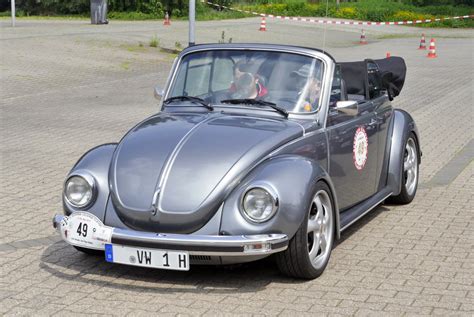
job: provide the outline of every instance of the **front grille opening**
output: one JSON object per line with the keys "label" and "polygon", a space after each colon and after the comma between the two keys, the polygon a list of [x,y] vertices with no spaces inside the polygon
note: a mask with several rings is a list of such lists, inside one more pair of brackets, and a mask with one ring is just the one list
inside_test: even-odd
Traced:
{"label": "front grille opening", "polygon": [[211,261],[211,256],[201,255],[190,255],[190,260],[197,261]]}

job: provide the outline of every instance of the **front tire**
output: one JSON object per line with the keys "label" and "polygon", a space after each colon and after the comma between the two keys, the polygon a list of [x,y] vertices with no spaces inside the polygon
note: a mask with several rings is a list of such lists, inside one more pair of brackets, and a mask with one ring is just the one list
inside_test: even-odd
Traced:
{"label": "front tire", "polygon": [[277,264],[281,272],[286,275],[293,277],[305,279],[313,279],[318,277],[322,274],[328,263],[334,242],[335,231],[334,206],[330,190],[326,184],[320,181],[316,185],[315,192],[310,203],[303,222],[294,236],[290,241],[288,248],[284,251],[276,254]]}
{"label": "front tire", "polygon": [[405,143],[404,158],[402,164],[402,182],[400,194],[396,196],[388,197],[387,202],[395,204],[407,204],[411,203],[415,196],[417,191],[419,175],[419,162],[418,147],[415,135],[411,132]]}

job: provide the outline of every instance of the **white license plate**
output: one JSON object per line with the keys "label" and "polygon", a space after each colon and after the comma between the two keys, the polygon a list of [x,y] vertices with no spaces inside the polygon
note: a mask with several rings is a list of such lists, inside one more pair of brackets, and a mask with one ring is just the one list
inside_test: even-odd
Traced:
{"label": "white license plate", "polygon": [[68,216],[64,217],[60,225],[60,230],[62,238],[70,244],[81,247],[103,250],[106,243],[110,243],[113,229],[110,227],[106,226],[94,215],[87,212],[76,212]]}
{"label": "white license plate", "polygon": [[119,245],[105,244],[105,255],[106,261],[110,262],[143,267],[156,268],[163,269],[188,271],[190,267],[189,262],[189,256],[188,252],[180,251],[161,250],[127,246]]}

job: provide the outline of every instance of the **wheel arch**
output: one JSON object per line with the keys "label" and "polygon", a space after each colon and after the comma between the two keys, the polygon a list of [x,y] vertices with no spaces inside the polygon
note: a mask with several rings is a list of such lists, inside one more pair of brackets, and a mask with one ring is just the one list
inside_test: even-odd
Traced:
{"label": "wheel arch", "polygon": [[341,231],[340,224],[340,217],[338,205],[337,200],[336,191],[334,186],[328,174],[326,176],[319,178],[316,182],[322,181],[323,182],[328,186],[332,200],[333,204],[333,214],[335,221],[335,228],[336,240],[339,240]]}
{"label": "wheel arch", "polygon": [[102,221],[104,221],[106,206],[108,200],[109,194],[108,176],[110,164],[112,157],[118,143],[107,143],[94,147],[81,156],[67,175],[65,179],[66,180],[73,175],[87,174],[93,177],[96,184],[96,198],[94,203],[93,203],[85,209],[78,209],[67,203],[63,196],[63,210],[66,215],[70,214],[75,211],[85,210],[97,216]]}
{"label": "wheel arch", "polygon": [[[309,201],[318,181],[322,181],[329,187],[333,203],[337,238],[339,235],[339,214],[337,204],[337,197],[334,186],[328,174],[321,164],[307,157],[290,154],[286,154],[268,159],[252,170],[225,200],[223,210],[220,231],[230,234],[255,234],[265,232],[279,232],[287,234],[289,238],[293,236],[301,224],[307,211],[306,205]],[[278,191],[280,202],[279,210],[273,218],[266,222],[258,224],[253,224],[246,221],[239,211],[241,198],[248,188],[260,183],[267,183]]]}
{"label": "wheel arch", "polygon": [[405,143],[410,134],[414,134],[417,147],[418,158],[420,163],[422,154],[421,148],[420,137],[415,121],[410,114],[403,110],[395,109],[394,112],[394,117],[391,129],[392,133],[387,136],[391,139],[389,157],[387,176],[387,184],[391,189],[393,196],[400,195],[403,175],[403,170],[402,165],[405,147]]}

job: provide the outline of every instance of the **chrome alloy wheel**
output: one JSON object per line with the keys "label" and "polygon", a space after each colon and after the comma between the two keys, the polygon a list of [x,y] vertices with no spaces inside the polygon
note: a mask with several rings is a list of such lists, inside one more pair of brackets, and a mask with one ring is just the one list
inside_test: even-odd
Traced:
{"label": "chrome alloy wheel", "polygon": [[404,173],[405,187],[408,195],[412,196],[415,191],[417,186],[418,176],[418,161],[417,150],[415,142],[412,137],[407,140],[405,151],[404,160],[403,170],[404,168]]}
{"label": "chrome alloy wheel", "polygon": [[312,201],[309,212],[307,230],[307,235],[309,258],[314,268],[319,269],[325,265],[331,252],[333,241],[333,212],[330,198],[327,192],[323,190],[319,190],[315,195]]}

